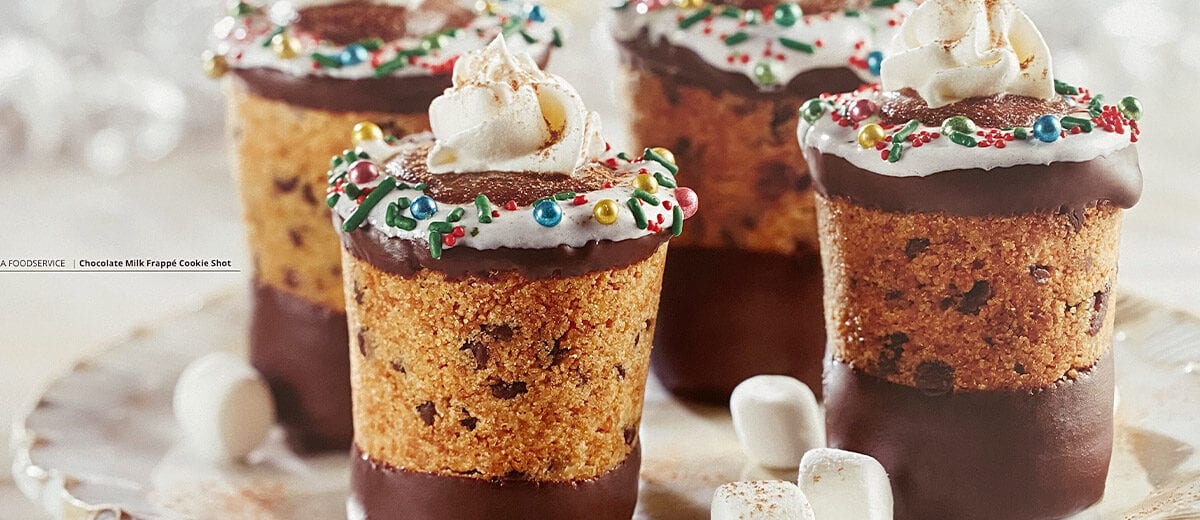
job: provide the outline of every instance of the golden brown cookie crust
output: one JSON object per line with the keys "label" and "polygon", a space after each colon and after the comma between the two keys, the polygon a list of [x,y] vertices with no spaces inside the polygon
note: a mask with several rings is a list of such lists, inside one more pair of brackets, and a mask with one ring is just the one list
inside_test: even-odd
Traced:
{"label": "golden brown cookie crust", "polygon": [[389,275],[343,251],[350,346],[356,444],[371,458],[405,470],[481,478],[513,477],[549,481],[579,480],[601,475],[621,464],[636,444],[667,245],[663,245],[651,256],[628,267],[566,278],[532,280],[515,273],[453,281],[430,269],[409,277]]}
{"label": "golden brown cookie crust", "polygon": [[427,114],[342,113],[304,108],[257,96],[246,91],[237,80],[229,80],[226,91],[228,102],[227,130],[242,198],[249,243],[258,282],[338,311],[344,307],[340,269],[339,242],[330,225],[330,211],[325,202],[326,175],[331,157],[348,147],[351,128],[360,121],[376,121],[388,132],[400,136],[428,130]]}
{"label": "golden brown cookie crust", "polygon": [[796,96],[768,100],[752,99],[727,92],[716,94],[706,89],[682,84],[627,66],[626,76],[631,108],[631,133],[638,146],[663,146],[673,151],[683,173],[680,180],[697,192],[704,208],[688,221],[688,230],[674,241],[677,247],[733,248],[769,253],[789,254],[815,251],[817,246],[816,223],[811,182],[796,137],[798,108],[805,100]]}
{"label": "golden brown cookie crust", "polygon": [[1077,233],[1067,216],[1047,213],[1008,217],[968,217],[939,214],[891,213],[859,206],[848,200],[817,197],[825,283],[826,322],[832,354],[862,371],[890,381],[936,393],[954,390],[1026,390],[1042,388],[1092,367],[1112,346],[1114,294],[1122,210],[1107,203],[1088,209],[1081,230]]}

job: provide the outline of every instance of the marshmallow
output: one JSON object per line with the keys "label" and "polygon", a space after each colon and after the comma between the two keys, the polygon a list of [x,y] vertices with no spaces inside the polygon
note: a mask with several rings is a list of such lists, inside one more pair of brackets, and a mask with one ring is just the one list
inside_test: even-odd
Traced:
{"label": "marshmallow", "polygon": [[711,507],[711,520],[815,520],[814,512],[801,490],[793,483],[785,481],[752,481],[728,483],[718,488],[713,496]]}
{"label": "marshmallow", "polygon": [[183,432],[187,447],[197,455],[215,461],[239,460],[245,457],[265,440],[275,421],[274,403],[269,388],[259,373],[240,357],[229,353],[217,352],[205,356],[191,363],[182,373],[176,385],[173,403],[175,417]]}
{"label": "marshmallow", "polygon": [[893,498],[888,476],[879,462],[870,456],[836,449],[820,448],[805,453],[800,466],[799,487],[809,501],[817,517],[821,520],[893,520]]}
{"label": "marshmallow", "polygon": [[785,468],[796,468],[807,450],[825,446],[824,424],[819,406],[813,393],[804,383],[792,377],[776,375],[760,375],[748,379],[739,384],[733,391],[730,404],[734,430],[747,456],[755,463],[766,467]]}

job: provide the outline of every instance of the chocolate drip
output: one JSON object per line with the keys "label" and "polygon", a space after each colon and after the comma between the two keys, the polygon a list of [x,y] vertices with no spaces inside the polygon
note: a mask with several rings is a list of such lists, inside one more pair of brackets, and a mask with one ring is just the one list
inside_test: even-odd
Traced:
{"label": "chocolate drip", "polygon": [[857,167],[841,157],[820,153],[816,148],[806,148],[805,154],[817,191],[827,197],[845,197],[857,204],[886,211],[905,212],[945,213],[963,216],[1007,216],[1047,212],[1076,215],[1089,207],[1105,202],[1129,209],[1139,200],[1142,189],[1142,177],[1136,147],[1131,145],[1106,156],[1083,162],[1059,162],[1046,165],[1021,165],[990,170],[976,169],[949,170],[924,177],[896,177],[877,174]]}
{"label": "chocolate drip", "polygon": [[263,284],[256,284],[253,293],[254,300],[250,341],[250,362],[265,378],[273,394],[280,423],[287,433],[287,440],[293,450],[302,453],[344,449],[351,444],[353,438],[349,379],[350,375],[346,315]]}
{"label": "chocolate drip", "polygon": [[456,0],[426,0],[416,11],[403,7],[352,1],[338,4],[314,6],[300,10],[298,20],[293,24],[296,29],[338,45],[344,45],[367,39],[378,38],[388,41],[400,39],[410,35],[409,26],[416,25],[424,32],[434,32],[451,27],[463,27],[470,23],[475,14]]}
{"label": "chocolate drip", "polygon": [[948,118],[955,116],[966,116],[983,128],[1004,128],[1020,126],[1029,127],[1040,117],[1047,114],[1064,115],[1071,107],[1064,99],[1047,100],[1015,95],[1000,95],[984,98],[973,98],[937,108],[931,108],[914,90],[906,89],[898,93],[894,92],[884,93],[881,111],[884,122],[898,125],[902,125],[911,120],[916,119],[929,126],[939,127]]}
{"label": "chocolate drip", "polygon": [[615,469],[590,479],[562,482],[553,482],[517,479],[487,479],[440,475],[403,470],[372,460],[355,445],[352,453],[350,519],[409,518],[427,520],[516,520],[550,518],[566,520],[628,520],[632,517],[637,500],[640,463],[640,446],[635,446],[631,453]]}
{"label": "chocolate drip", "polygon": [[889,473],[895,495],[895,520],[922,520],[934,518],[988,520],[1048,520],[1066,517],[1098,501],[1104,492],[1113,439],[1114,365],[1110,353],[1076,379],[1032,392],[995,391],[946,393],[932,396],[916,388],[894,384],[858,371],[838,360],[827,364],[825,390],[829,446],[868,454],[878,459]]}
{"label": "chocolate drip", "polygon": [[681,83],[706,89],[717,93],[728,91],[745,97],[768,98],[796,97],[801,99],[815,97],[823,93],[851,91],[861,85],[862,81],[850,68],[835,68],[819,69],[803,72],[778,90],[765,91],[744,74],[717,69],[694,51],[685,47],[675,46],[663,39],[654,40],[647,29],[643,29],[635,39],[619,42],[623,61],[629,66],[677,80]]}
{"label": "chocolate drip", "polygon": [[431,258],[426,242],[390,237],[372,227],[367,226],[348,233],[341,231],[342,219],[335,214],[333,218],[345,250],[356,258],[369,264],[382,271],[404,277],[412,276],[421,270],[428,269],[443,273],[448,279],[459,280],[470,276],[491,277],[506,272],[517,272],[528,278],[541,279],[580,276],[588,273],[627,267],[650,257],[670,238],[669,232],[649,235],[641,238],[619,241],[592,241],[581,247],[562,246],[545,249],[523,249],[505,248],[482,250],[460,247],[444,249],[440,259]]}

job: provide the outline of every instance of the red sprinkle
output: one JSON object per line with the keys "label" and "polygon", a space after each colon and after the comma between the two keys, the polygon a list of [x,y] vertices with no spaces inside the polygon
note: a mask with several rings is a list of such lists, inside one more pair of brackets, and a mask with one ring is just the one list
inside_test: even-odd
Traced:
{"label": "red sprinkle", "polygon": [[442,237],[443,244],[447,247],[452,247],[457,243],[457,238],[452,234],[444,234]]}
{"label": "red sprinkle", "polygon": [[455,226],[452,231],[452,236],[461,238],[465,235],[465,229],[461,226]]}
{"label": "red sprinkle", "polygon": [[670,200],[665,200],[665,199],[662,201],[662,205],[665,209],[670,210],[672,209],[672,204]]}
{"label": "red sprinkle", "polygon": [[497,210],[493,209],[492,212],[492,217],[498,217],[500,216],[500,212]]}
{"label": "red sprinkle", "polygon": [[588,202],[585,195],[580,194],[575,196],[572,202],[576,206],[585,204]]}
{"label": "red sprinkle", "polygon": [[515,200],[511,199],[505,202],[503,206],[506,210],[510,211],[514,211],[518,208],[517,204]]}
{"label": "red sprinkle", "polygon": [[889,159],[890,151],[885,149],[886,150],[883,150],[881,154],[881,158],[885,161]]}

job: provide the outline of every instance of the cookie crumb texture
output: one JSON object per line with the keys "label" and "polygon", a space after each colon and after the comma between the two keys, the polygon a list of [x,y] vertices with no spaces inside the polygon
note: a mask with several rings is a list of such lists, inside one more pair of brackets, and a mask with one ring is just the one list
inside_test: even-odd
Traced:
{"label": "cookie crumb texture", "polygon": [[356,444],[374,459],[406,470],[467,477],[564,481],[586,479],[606,473],[622,462],[636,446],[666,249],[665,243],[651,256],[629,267],[568,278],[530,279],[514,272],[452,281],[437,271],[423,270],[408,278],[385,273],[349,254],[343,253],[348,307]]}
{"label": "cookie crumb texture", "polygon": [[811,181],[796,138],[798,108],[805,100],[799,97],[753,99],[726,92],[715,94],[707,89],[686,85],[626,66],[626,88],[631,105],[631,131],[638,145],[667,147],[673,152],[685,177],[680,178],[700,196],[704,209],[688,220],[688,230],[672,242],[678,247],[733,248],[769,253],[788,254],[817,250],[816,224]]}
{"label": "cookie crumb texture", "polygon": [[359,121],[375,121],[389,133],[400,136],[428,130],[427,114],[341,113],[304,108],[253,95],[232,78],[227,87],[228,110],[227,132],[236,161],[245,219],[256,279],[277,289],[337,311],[344,309],[341,279],[340,244],[330,225],[329,208],[324,201],[329,158],[349,146],[350,129]]}
{"label": "cookie crumb texture", "polygon": [[817,197],[825,278],[826,323],[834,355],[863,372],[936,395],[956,390],[1029,390],[1047,387],[1089,369],[1109,350],[1112,341],[1118,249],[1122,215],[1120,209],[1107,203],[1087,209],[1078,233],[1072,216],[1047,213],[1005,217],[973,217],[885,212],[859,206],[847,200]]}

